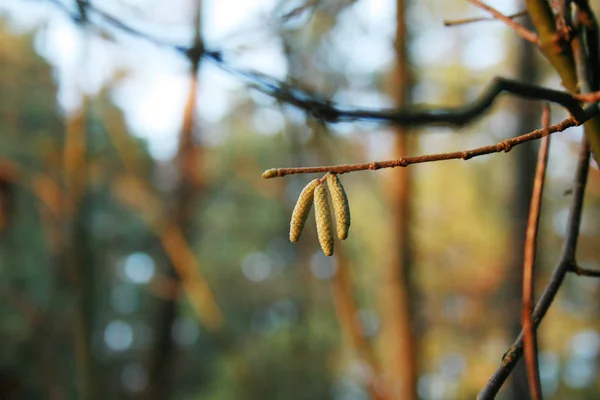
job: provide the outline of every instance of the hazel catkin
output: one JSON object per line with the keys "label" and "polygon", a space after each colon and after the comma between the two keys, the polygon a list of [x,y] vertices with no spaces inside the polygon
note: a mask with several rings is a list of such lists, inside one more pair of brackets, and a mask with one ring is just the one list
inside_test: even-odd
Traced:
{"label": "hazel catkin", "polygon": [[315,215],[319,242],[323,251],[326,256],[333,256],[334,241],[330,209],[327,196],[327,192],[323,184],[319,184],[314,191]]}
{"label": "hazel catkin", "polygon": [[314,189],[321,183],[317,178],[307,184],[301,192],[293,211],[290,224],[290,241],[294,243],[300,239],[305,223],[312,207],[314,197],[313,196]]}
{"label": "hazel catkin", "polygon": [[337,175],[329,173],[327,176],[327,181],[332,201],[336,222],[337,237],[344,241],[348,236],[349,229],[351,222],[349,203],[344,189]]}

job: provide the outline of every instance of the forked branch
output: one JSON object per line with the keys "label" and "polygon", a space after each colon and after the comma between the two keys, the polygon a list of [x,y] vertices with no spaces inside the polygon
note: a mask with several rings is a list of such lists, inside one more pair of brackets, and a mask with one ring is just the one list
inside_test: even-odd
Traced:
{"label": "forked branch", "polygon": [[570,271],[576,274],[576,275],[590,277],[600,277],[600,270],[596,270],[584,268],[580,267],[576,265],[572,265],[570,269]]}
{"label": "forked branch", "polygon": [[[567,273],[576,265],[575,254],[579,235],[585,188],[587,183],[590,159],[590,149],[585,137],[582,141],[574,182],[573,194],[567,226],[567,232],[560,258],[533,312],[532,318],[534,328],[538,327],[552,303]],[[523,354],[524,335],[522,331],[515,342],[504,355],[500,366],[479,394],[478,400],[493,400]]]}

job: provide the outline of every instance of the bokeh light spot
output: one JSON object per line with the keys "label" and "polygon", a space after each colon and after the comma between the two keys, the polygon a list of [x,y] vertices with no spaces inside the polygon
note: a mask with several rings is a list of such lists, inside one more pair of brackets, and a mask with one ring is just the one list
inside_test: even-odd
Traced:
{"label": "bokeh light spot", "polygon": [[117,352],[124,351],[131,347],[134,335],[131,326],[126,322],[119,320],[115,320],[108,324],[104,332],[104,340],[109,349]]}
{"label": "bokeh light spot", "polygon": [[251,253],[243,260],[241,268],[244,275],[247,279],[253,282],[260,282],[264,281],[269,278],[272,270],[272,266],[269,257],[262,253]]}
{"label": "bokeh light spot", "polygon": [[126,278],[130,281],[137,284],[144,284],[149,282],[153,278],[155,271],[155,264],[152,258],[145,253],[137,252],[127,256],[123,265],[123,270]]}
{"label": "bokeh light spot", "polygon": [[135,362],[126,364],[121,373],[121,381],[123,385],[128,391],[136,393],[143,391],[147,387],[148,383],[148,375],[145,369],[142,364]]}

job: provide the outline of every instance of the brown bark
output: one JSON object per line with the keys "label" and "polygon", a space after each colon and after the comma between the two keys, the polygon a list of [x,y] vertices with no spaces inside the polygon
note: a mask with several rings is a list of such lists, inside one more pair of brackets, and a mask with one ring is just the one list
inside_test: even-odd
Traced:
{"label": "brown bark", "polygon": [[[391,197],[394,242],[390,259],[384,267],[380,302],[382,309],[382,340],[383,350],[387,357],[384,370],[389,378],[389,390],[393,398],[407,400],[417,399],[417,388],[418,374],[416,342],[414,331],[414,315],[410,305],[414,294],[411,280],[412,248],[410,228],[411,224],[411,173],[409,169],[401,169],[394,172]],[[407,58],[405,0],[397,0],[397,24],[395,44],[396,62],[392,83],[394,90],[393,95],[398,108],[404,108],[408,102],[410,87],[409,66]],[[395,131],[396,135],[395,156],[400,157],[409,154],[409,140],[406,129],[398,127]]]}
{"label": "brown bark", "polygon": [[[197,87],[201,53],[191,53],[189,57],[191,62],[190,67],[189,89],[185,107],[177,157],[178,181],[172,200],[170,218],[167,222],[166,232],[181,232],[185,241],[189,242],[189,233],[191,229],[191,214],[193,203],[197,198],[199,186],[198,178],[200,147],[194,140],[194,135],[196,124]],[[176,295],[171,298],[162,299],[156,317],[154,347],[151,352],[149,371],[150,382],[142,397],[148,400],[168,399],[171,389],[169,372],[175,349],[173,343],[171,335],[173,324],[177,316],[179,299]],[[201,43],[201,18],[202,0],[197,0],[194,24],[195,35],[194,42],[194,49],[200,49]],[[184,277],[179,275],[173,263],[173,256],[167,266],[166,274],[181,288]]]}

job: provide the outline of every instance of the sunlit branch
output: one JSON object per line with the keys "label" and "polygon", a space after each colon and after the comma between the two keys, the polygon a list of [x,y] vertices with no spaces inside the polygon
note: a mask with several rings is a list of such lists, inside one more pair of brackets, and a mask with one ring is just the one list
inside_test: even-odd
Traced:
{"label": "sunlit branch", "polygon": [[[589,272],[592,277],[592,271],[578,269],[576,261],[576,251],[579,235],[583,205],[584,195],[589,170],[590,158],[590,145],[587,138],[593,139],[597,131],[597,125],[590,125],[594,120],[585,125],[586,135],[582,140],[576,172],[574,180],[573,195],[562,252],[556,267],[537,304],[532,316],[534,327],[539,326],[562,284],[567,272],[578,272],[584,275]],[[571,43],[575,62],[574,68],[577,73],[577,87],[584,92],[596,91],[600,88],[598,84],[596,65],[591,63],[596,59],[589,56],[589,49],[587,53],[580,36],[574,36]],[[479,395],[479,399],[493,399],[512,371],[523,352],[523,331],[504,356],[500,367],[494,374]],[[528,0],[527,7],[540,7],[539,14],[545,18],[537,21],[539,25],[545,29],[554,27],[551,15],[546,15],[550,12],[548,3],[542,0]],[[569,17],[562,6],[561,11],[563,20]],[[563,71],[575,75],[573,71],[564,69]],[[592,105],[586,110],[593,110],[597,105]],[[560,71],[560,65],[556,63],[555,68]],[[553,34],[551,29],[547,34]]]}
{"label": "sunlit branch", "polygon": [[486,4],[479,0],[466,0],[470,3],[490,13],[497,19],[503,22],[507,25],[518,35],[524,39],[532,43],[537,45],[539,43],[539,39],[537,35],[512,19],[512,18],[503,14],[494,8]]}
{"label": "sunlit branch", "polygon": [[[444,20],[443,22],[444,26],[448,27],[452,27],[462,25],[479,22],[488,21],[494,21],[498,19],[491,17],[474,17],[472,18],[467,18],[455,20]],[[527,15],[527,11],[523,11],[510,15],[506,15],[506,17],[512,19],[525,16]]]}
{"label": "sunlit branch", "polygon": [[[562,284],[566,274],[570,271],[575,264],[575,253],[579,236],[579,231],[583,206],[584,194],[588,175],[590,159],[590,152],[588,144],[584,137],[582,142],[574,181],[573,194],[567,226],[567,232],[560,258],[533,312],[532,318],[535,329],[539,326]],[[523,354],[523,331],[505,354],[502,359],[501,365],[478,395],[479,400],[489,400],[494,399],[499,390],[504,383]]]}
{"label": "sunlit branch", "polygon": [[[542,395],[537,356],[537,340],[532,319],[534,284],[534,269],[537,244],[537,236],[545,174],[548,160],[548,151],[551,138],[546,134],[541,140],[536,169],[527,227],[524,254],[523,279],[522,306],[521,318],[524,335],[524,350],[530,393],[533,400],[542,400]],[[547,131],[549,126],[550,114],[549,106],[545,104],[542,120],[543,130]]]}
{"label": "sunlit branch", "polygon": [[[539,129],[529,133],[506,140],[493,145],[485,146],[470,150],[409,157],[404,157],[392,160],[380,161],[358,164],[349,164],[326,166],[281,168],[273,168],[268,170],[263,173],[263,178],[267,179],[297,174],[320,173],[325,173],[329,172],[337,174],[341,174],[358,171],[375,170],[386,168],[405,167],[414,164],[446,160],[457,159],[467,160],[479,156],[501,152],[508,152],[515,146],[543,137],[545,134],[545,129]],[[571,116],[557,124],[548,127],[548,134],[564,131],[568,128],[579,125]],[[596,109],[585,109],[582,123],[586,121],[596,114]]]}

